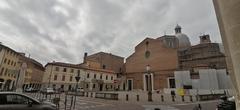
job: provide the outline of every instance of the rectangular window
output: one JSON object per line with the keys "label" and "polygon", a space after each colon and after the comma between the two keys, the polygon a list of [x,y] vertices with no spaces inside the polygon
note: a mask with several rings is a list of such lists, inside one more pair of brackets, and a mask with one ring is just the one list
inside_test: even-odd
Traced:
{"label": "rectangular window", "polygon": [[96,79],[96,74],[94,74],[94,79]]}
{"label": "rectangular window", "polygon": [[102,69],[106,69],[106,65],[104,65],[103,64]]}
{"label": "rectangular window", "polygon": [[108,75],[106,75],[106,80],[108,80]]}
{"label": "rectangular window", "polygon": [[100,76],[100,79],[102,79],[102,73]]}
{"label": "rectangular window", "polygon": [[55,71],[59,71],[59,67],[55,67]]}
{"label": "rectangular window", "polygon": [[74,73],[74,69],[71,69],[71,73]]}
{"label": "rectangular window", "polygon": [[72,81],[72,76],[70,76],[70,81]]}
{"label": "rectangular window", "polygon": [[1,76],[3,74],[4,70],[4,68],[2,68],[0,74]]}
{"label": "rectangular window", "polygon": [[7,63],[7,59],[5,57],[4,61],[5,65]]}
{"label": "rectangular window", "polygon": [[65,68],[64,67],[63,72],[67,72],[67,68]]}
{"label": "rectangular window", "polygon": [[87,78],[91,77],[90,76],[89,72],[87,75]]}
{"label": "rectangular window", "polygon": [[113,76],[111,76],[111,80],[113,80]]}
{"label": "rectangular window", "polygon": [[54,75],[54,80],[57,80],[57,75]]}
{"label": "rectangular window", "polygon": [[93,88],[95,88],[95,84],[93,84]]}
{"label": "rectangular window", "polygon": [[10,60],[8,60],[8,65],[10,65]]}
{"label": "rectangular window", "polygon": [[65,81],[65,75],[62,76],[62,81]]}

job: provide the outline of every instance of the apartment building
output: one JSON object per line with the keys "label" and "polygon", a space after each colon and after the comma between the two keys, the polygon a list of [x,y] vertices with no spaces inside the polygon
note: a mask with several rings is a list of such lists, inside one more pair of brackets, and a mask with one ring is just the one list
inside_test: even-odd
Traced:
{"label": "apartment building", "polygon": [[9,90],[14,89],[16,81],[17,74],[19,73],[19,53],[8,47],[4,45],[0,44],[0,89],[5,90]]}
{"label": "apartment building", "polygon": [[113,90],[117,88],[118,86],[119,85],[115,85],[114,81],[116,78],[116,74],[111,70],[95,68],[85,67],[79,65],[66,63],[58,62],[57,62],[46,63],[45,68],[46,68],[45,73],[43,78],[43,82],[44,86],[42,87],[51,87],[55,89],[59,89],[60,88],[66,91],[72,90],[76,88],[76,84],[77,84],[75,77],[79,74],[80,78],[79,85],[79,87],[84,89],[86,91],[102,91]]}

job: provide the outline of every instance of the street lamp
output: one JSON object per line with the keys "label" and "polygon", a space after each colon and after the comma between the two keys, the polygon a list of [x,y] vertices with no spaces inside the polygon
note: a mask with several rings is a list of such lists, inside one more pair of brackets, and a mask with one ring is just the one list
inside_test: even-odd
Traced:
{"label": "street lamp", "polygon": [[[48,89],[50,86],[52,74],[53,72],[52,73],[53,69],[53,65],[52,64],[50,74],[48,80],[49,80],[48,83]],[[53,62],[54,62],[54,61],[53,60]]]}
{"label": "street lamp", "polygon": [[150,68],[151,70],[150,65],[147,65],[146,68],[147,74],[148,78],[147,76],[148,88],[148,101],[152,101],[152,90],[151,79]]}
{"label": "street lamp", "polygon": [[75,78],[77,82],[75,92],[74,104],[73,109],[75,109],[76,100],[76,96],[78,87],[79,79],[80,81],[80,71]]}

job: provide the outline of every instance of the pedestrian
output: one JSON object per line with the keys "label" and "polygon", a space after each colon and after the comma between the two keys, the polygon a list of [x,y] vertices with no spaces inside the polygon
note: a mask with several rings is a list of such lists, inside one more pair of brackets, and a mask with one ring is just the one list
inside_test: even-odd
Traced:
{"label": "pedestrian", "polygon": [[203,109],[202,108],[200,104],[198,104],[198,106],[199,110]]}

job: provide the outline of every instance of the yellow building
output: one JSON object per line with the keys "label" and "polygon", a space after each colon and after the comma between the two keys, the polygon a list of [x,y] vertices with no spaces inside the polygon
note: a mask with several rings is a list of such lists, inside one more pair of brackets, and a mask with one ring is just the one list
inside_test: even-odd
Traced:
{"label": "yellow building", "polygon": [[1,44],[0,45],[0,91],[1,89],[4,90],[9,90],[14,89],[17,75],[19,72],[19,53],[8,47]]}
{"label": "yellow building", "polygon": [[20,60],[21,64],[26,63],[27,66],[26,71],[24,76],[24,80],[23,89],[29,88],[40,89],[42,82],[43,76],[45,69],[42,64],[35,60],[31,58],[27,57],[26,58],[24,54],[23,53],[20,57]]}
{"label": "yellow building", "polygon": [[43,83],[45,88],[47,87],[51,87],[55,89],[59,89],[60,88],[66,91],[71,90],[72,90],[76,87],[77,81],[76,83],[75,77],[79,74],[80,76],[79,87],[84,89],[86,91],[96,91],[113,90],[117,88],[118,86],[114,84],[114,80],[115,80],[117,76],[115,75],[113,71],[104,69],[92,68],[85,66],[83,66],[72,64],[57,62],[52,62],[47,64],[46,63],[45,70],[46,68],[45,73],[43,79]]}

